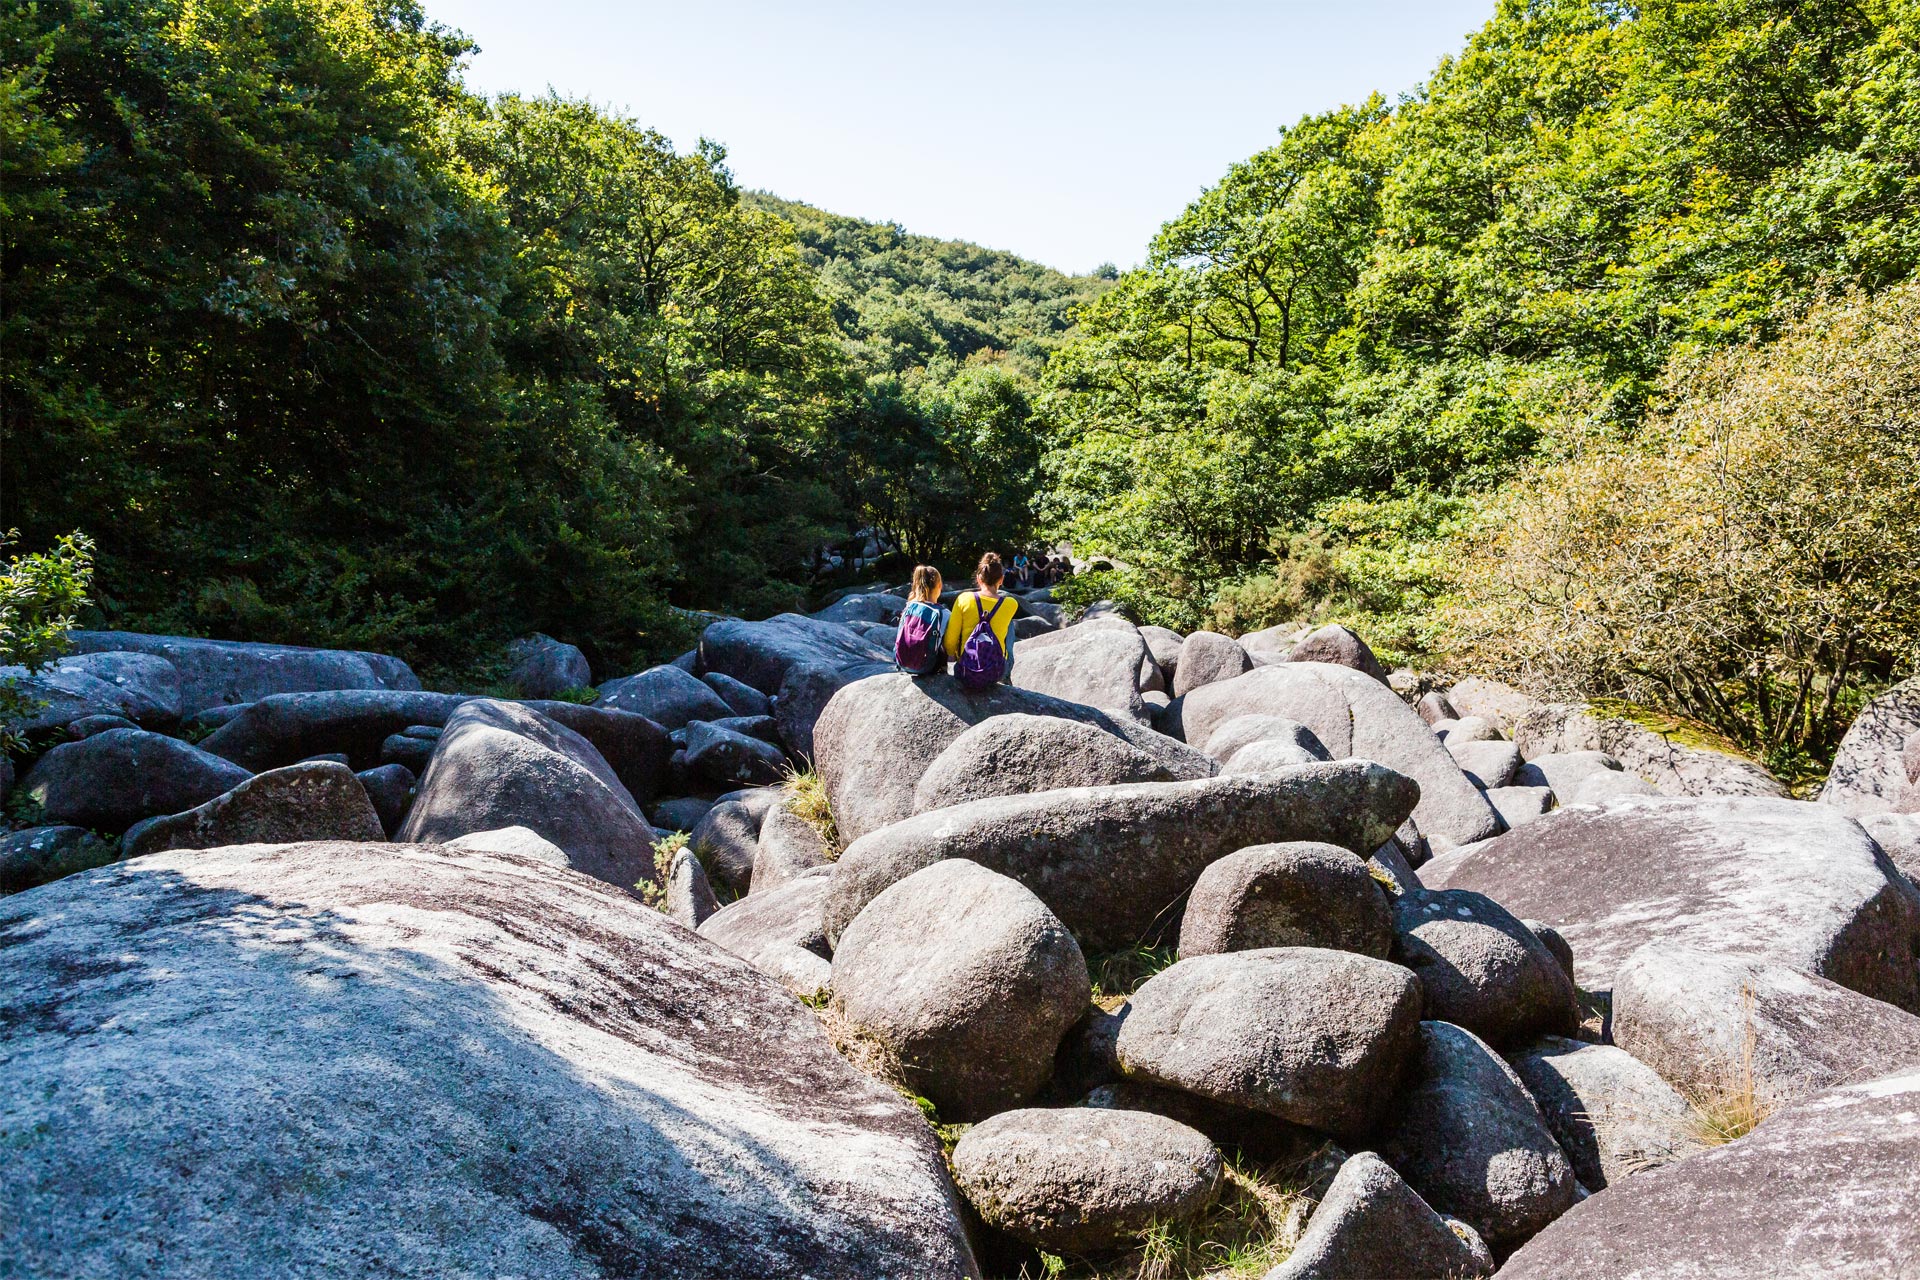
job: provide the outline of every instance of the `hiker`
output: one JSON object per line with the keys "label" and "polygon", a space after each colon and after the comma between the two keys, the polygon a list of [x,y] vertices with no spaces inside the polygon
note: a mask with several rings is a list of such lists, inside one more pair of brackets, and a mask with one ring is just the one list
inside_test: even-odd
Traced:
{"label": "hiker", "polygon": [[1026,553],[1022,551],[1016,553],[1012,565],[1015,588],[1023,590],[1028,589],[1032,584],[1032,576],[1031,563]]}
{"label": "hiker", "polygon": [[1015,600],[999,593],[1005,572],[999,554],[989,551],[981,558],[975,575],[976,591],[964,593],[956,599],[945,634],[945,653],[954,662],[955,676],[967,689],[980,690],[999,682],[1011,682],[1013,634],[1012,624],[1019,607]]}
{"label": "hiker", "polygon": [[944,634],[948,624],[947,613],[939,604],[943,583],[941,573],[931,565],[920,565],[913,570],[908,601],[901,614],[894,647],[896,666],[916,678],[945,671]]}

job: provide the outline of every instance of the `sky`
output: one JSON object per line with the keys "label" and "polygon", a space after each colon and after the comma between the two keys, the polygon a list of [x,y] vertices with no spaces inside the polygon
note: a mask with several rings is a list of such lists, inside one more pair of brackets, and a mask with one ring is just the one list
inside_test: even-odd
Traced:
{"label": "sky", "polygon": [[562,93],[623,111],[689,149],[704,135],[724,144],[737,182],[838,213],[902,224],[909,232],[977,242],[1072,272],[1139,263],[1153,234],[1236,161],[1274,143],[1281,124],[1381,91],[1390,99],[1413,89],[1492,12],[1494,0],[1167,0],[1158,4],[1069,0],[951,4],[751,0],[424,0],[429,16],[478,42],[466,79],[477,92]]}

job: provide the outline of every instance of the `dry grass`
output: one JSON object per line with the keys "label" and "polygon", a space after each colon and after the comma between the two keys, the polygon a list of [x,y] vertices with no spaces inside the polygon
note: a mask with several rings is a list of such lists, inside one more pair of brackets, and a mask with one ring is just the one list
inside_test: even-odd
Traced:
{"label": "dry grass", "polygon": [[1753,1015],[1756,996],[1751,986],[1742,986],[1741,998],[1746,1022],[1740,1061],[1724,1072],[1722,1078],[1705,1087],[1685,1091],[1690,1108],[1682,1137],[1696,1148],[1721,1147],[1747,1135],[1782,1105],[1779,1099],[1755,1081],[1754,1065],[1757,1037]]}
{"label": "dry grass", "polygon": [[784,807],[809,824],[819,834],[832,860],[843,850],[824,783],[815,771],[790,768],[784,785],[785,793]]}
{"label": "dry grass", "polygon": [[1176,962],[1178,953],[1171,946],[1149,946],[1144,944],[1125,949],[1093,954],[1087,958],[1094,1002],[1107,1012],[1112,1012],[1148,979]]}

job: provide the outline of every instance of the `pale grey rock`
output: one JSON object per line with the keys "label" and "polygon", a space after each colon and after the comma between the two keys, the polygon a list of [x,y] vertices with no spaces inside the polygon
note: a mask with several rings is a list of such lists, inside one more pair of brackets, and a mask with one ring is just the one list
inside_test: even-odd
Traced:
{"label": "pale grey rock", "polygon": [[1450,734],[1444,744],[1470,782],[1484,791],[1509,786],[1521,764],[1518,748],[1510,742],[1484,739],[1461,740]]}
{"label": "pale grey rock", "polygon": [[1538,819],[1554,808],[1555,793],[1545,786],[1503,786],[1489,788],[1483,793],[1505,829],[1511,830]]}
{"label": "pale grey rock", "polygon": [[1371,649],[1361,637],[1341,624],[1328,624],[1310,632],[1293,645],[1286,655],[1286,661],[1327,663],[1351,668],[1385,685],[1388,681],[1388,674]]}
{"label": "pale grey rock", "polygon": [[1370,1151],[1348,1157],[1314,1210],[1305,1231],[1284,1263],[1267,1273],[1263,1280],[1437,1280],[1491,1276],[1494,1270],[1493,1258],[1478,1234],[1467,1223],[1441,1217],[1391,1167]]}
{"label": "pale grey rock", "polygon": [[715,785],[770,784],[779,781],[786,773],[788,760],[780,748],[764,740],[710,722],[694,721],[687,727],[686,766],[695,775]]}
{"label": "pale grey rock", "polygon": [[1509,732],[1524,756],[1531,760],[1543,754],[1598,750],[1618,758],[1626,772],[1650,780],[1661,794],[1679,796],[1752,796],[1785,797],[1787,788],[1759,763],[1721,751],[1686,745],[1629,720],[1592,714],[1584,706],[1568,704],[1540,704],[1529,711]]}
{"label": "pale grey rock", "polygon": [[1497,742],[1505,740],[1499,728],[1484,717],[1468,715],[1450,722],[1446,721],[1435,722],[1430,727],[1436,735],[1451,748],[1457,745],[1475,742]]}
{"label": "pale grey rock", "polygon": [[1539,754],[1521,764],[1513,780],[1518,785],[1550,788],[1565,804],[1585,779],[1599,772],[1622,770],[1621,762],[1601,750]]}
{"label": "pale grey rock", "polygon": [[1253,660],[1239,643],[1224,635],[1207,631],[1196,631],[1185,637],[1176,666],[1176,676],[1172,691],[1175,697],[1180,697],[1203,686],[1232,679],[1252,669]]}
{"label": "pale grey rock", "polygon": [[1011,682],[1015,687],[1108,712],[1143,726],[1150,722],[1138,678],[1143,664],[1151,665],[1145,643],[1133,627],[1081,627],[1055,633],[1042,641],[1016,647]]}
{"label": "pale grey rock", "polygon": [[1522,719],[1541,705],[1539,701],[1505,684],[1479,677],[1468,677],[1455,684],[1445,695],[1456,719],[1468,715],[1477,716],[1494,725],[1511,738]]}
{"label": "pale grey rock", "polygon": [[1920,888],[1920,815],[1902,814],[1869,814],[1859,819],[1863,827],[1875,841],[1898,870],[1913,884]]}
{"label": "pale grey rock", "polygon": [[967,801],[1070,787],[1174,780],[1172,770],[1130,742],[1097,726],[1074,720],[1018,712],[994,716],[966,729],[931,764],[915,789],[913,812],[918,813]]}
{"label": "pale grey rock", "polygon": [[1605,806],[1625,797],[1656,796],[1662,794],[1658,787],[1639,776],[1628,772],[1598,771],[1580,780],[1564,798],[1565,803]]}
{"label": "pale grey rock", "polygon": [[692,829],[689,845],[709,870],[709,875],[736,897],[748,892],[765,814],[757,816],[746,803],[722,799],[714,804]]}
{"label": "pale grey rock", "polygon": [[1349,850],[1325,843],[1297,842],[1254,846],[1234,852],[1208,865],[1195,883],[1182,919],[1179,941],[1180,957],[1274,947],[1317,947],[1385,958],[1393,942],[1393,913],[1382,890],[1370,874],[1365,860]]}
{"label": "pale grey rock", "polygon": [[1275,739],[1249,744],[1236,751],[1222,768],[1222,774],[1260,774],[1323,761],[1327,759],[1324,753],[1318,753],[1289,741]]}
{"label": "pale grey rock", "polygon": [[1431,690],[1420,697],[1415,705],[1415,712],[1430,726],[1442,720],[1457,720],[1461,715],[1444,692],[1437,690]]}
{"label": "pale grey rock", "polygon": [[829,866],[835,853],[813,826],[784,806],[776,806],[762,822],[754,860],[750,883],[752,893],[764,892],[797,877],[822,871]]}
{"label": "pale grey rock", "polygon": [[1688,1101],[1654,1070],[1622,1048],[1548,1035],[1518,1048],[1507,1059],[1535,1100],[1584,1188],[1597,1191],[1690,1153]]}
{"label": "pale grey rock", "polygon": [[678,729],[695,720],[710,721],[723,719],[734,714],[733,708],[711,687],[699,678],[671,665],[661,665],[630,676],[608,680],[600,688],[596,706],[644,715],[669,730]]}
{"label": "pale grey rock", "polygon": [[1897,685],[1871,700],[1857,715],[1841,742],[1817,800],[1856,817],[1877,813],[1900,811],[1913,783],[1903,754],[1914,734],[1920,734],[1920,676]]}
{"label": "pale grey rock", "polygon": [[682,847],[672,855],[665,877],[663,908],[669,917],[685,927],[697,930],[702,923],[720,910],[720,905],[714,894],[701,864],[689,849]]}
{"label": "pale grey rock", "polygon": [[174,669],[178,682],[181,716],[190,717],[209,708],[255,701],[273,694],[344,690],[420,690],[420,682],[405,662],[385,654],[123,632],[82,630],[69,633],[69,642],[76,653],[132,652],[166,660]]}
{"label": "pale grey rock", "polygon": [[1392,903],[1393,958],[1421,976],[1427,1018],[1456,1024],[1495,1044],[1505,1046],[1542,1034],[1571,1034],[1580,1022],[1576,990],[1554,955],[1527,925],[1482,893],[1456,889],[1403,894]]}
{"label": "pale grey rock", "polygon": [[387,839],[381,820],[360,780],[345,764],[315,762],[267,771],[245,779],[227,792],[185,812],[148,819],[128,831],[122,842],[122,855],[129,858],[174,849],[203,849],[228,845],[292,843],[302,841],[373,842]]}
{"label": "pale grey rock", "polygon": [[1183,644],[1183,638],[1179,633],[1167,628],[1153,625],[1143,625],[1137,629],[1149,652],[1150,658],[1160,670],[1170,689],[1172,680],[1177,672],[1179,655]]}
{"label": "pale grey rock", "polygon": [[803,998],[817,998],[831,988],[831,967],[823,926],[823,908],[827,883],[823,876],[802,876],[720,907],[698,927],[701,934],[762,970]]}
{"label": "pale grey rock", "polygon": [[[1226,1103],[1183,1090],[1118,1076],[1089,1090],[1079,1105],[1090,1108],[1153,1113],[1201,1132],[1221,1150],[1257,1164],[1297,1168],[1329,1145],[1323,1134],[1266,1113]],[[1125,1020],[1120,1018],[1114,1026],[1114,1035]]]}
{"label": "pale grey rock", "polygon": [[18,784],[18,790],[39,807],[49,824],[77,826],[116,836],[145,818],[189,810],[243,783],[251,774],[234,763],[176,739],[136,729],[118,729],[54,747],[44,753]]}
{"label": "pale grey rock", "polygon": [[568,856],[563,850],[528,827],[515,825],[506,827],[473,832],[445,841],[446,847],[519,856],[563,868],[570,867]]}
{"label": "pale grey rock", "polygon": [[1257,714],[1238,716],[1221,723],[1210,735],[1206,747],[1207,754],[1223,764],[1232,761],[1239,752],[1252,745],[1267,742],[1281,742],[1317,759],[1331,759],[1330,754],[1314,733],[1306,726],[1282,716]]}

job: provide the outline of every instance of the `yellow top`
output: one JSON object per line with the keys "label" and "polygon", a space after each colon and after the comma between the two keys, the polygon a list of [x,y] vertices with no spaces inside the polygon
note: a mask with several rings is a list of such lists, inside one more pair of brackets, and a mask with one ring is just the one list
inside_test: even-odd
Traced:
{"label": "yellow top", "polygon": [[[981,618],[981,592],[971,591],[961,594],[955,601],[944,638],[944,648],[949,659],[957,661],[967,639],[972,633]],[[986,610],[993,618],[993,631],[1010,660],[1012,644],[1011,627],[1018,610],[1018,603],[1004,594],[985,598]]]}

